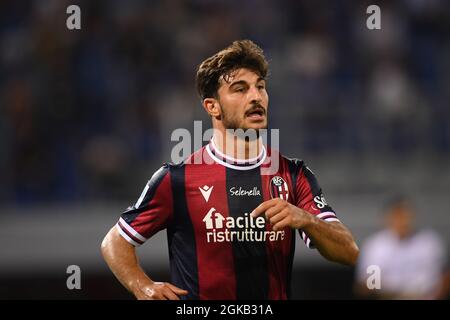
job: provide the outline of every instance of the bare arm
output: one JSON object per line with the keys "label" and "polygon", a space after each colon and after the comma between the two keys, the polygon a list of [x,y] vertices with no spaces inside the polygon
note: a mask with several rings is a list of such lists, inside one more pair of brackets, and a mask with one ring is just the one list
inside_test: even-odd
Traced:
{"label": "bare arm", "polygon": [[101,249],[103,257],[114,274],[124,287],[132,293],[138,300],[179,300],[179,295],[186,295],[188,292],[177,287],[169,283],[156,282],[149,278],[142,269],[138,262],[134,246],[127,242],[119,233],[116,227],[113,227],[105,237],[101,245]]}
{"label": "bare arm", "polygon": [[346,226],[339,222],[326,222],[308,213],[303,212],[305,220],[307,221],[303,227],[300,228],[308,235],[312,242],[321,254],[323,256],[329,260],[348,265],[355,265],[359,254],[359,250],[354,240],[352,235]]}
{"label": "bare arm", "polygon": [[264,213],[266,218],[273,226],[273,230],[278,230],[288,226],[297,229],[301,229],[309,236],[311,240],[322,255],[329,260],[349,265],[355,265],[359,252],[359,250],[349,230],[341,222],[325,222],[303,210],[279,198],[275,198],[264,202],[252,212],[252,216],[255,217]]}

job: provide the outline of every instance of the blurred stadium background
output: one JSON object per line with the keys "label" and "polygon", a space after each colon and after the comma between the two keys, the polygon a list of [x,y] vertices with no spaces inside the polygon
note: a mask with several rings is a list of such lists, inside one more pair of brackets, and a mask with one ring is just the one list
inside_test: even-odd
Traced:
{"label": "blurred stadium background", "polygon": [[[193,129],[193,120],[209,121],[199,104],[194,85],[195,70],[200,61],[236,39],[249,38],[262,46],[271,62],[271,75],[269,84],[271,128],[281,128],[281,149],[285,155],[304,159],[317,174],[329,202],[353,232],[359,244],[381,226],[383,205],[393,193],[407,194],[414,200],[420,226],[437,230],[449,244],[450,138],[450,2],[443,0],[376,1],[381,8],[382,30],[371,31],[366,28],[366,7],[373,1],[258,1],[254,0],[124,1],[71,1],[53,0],[23,1],[3,0],[0,6],[0,298],[44,298],[77,299],[132,298],[113,277],[100,256],[99,246],[103,237],[124,209],[135,201],[153,171],[170,158],[170,133],[177,128]],[[294,298],[352,298],[353,269],[329,263],[298,241],[293,280]],[[168,280],[168,257],[165,233],[161,233],[138,250],[145,269],[155,279]],[[69,31],[66,27],[66,7],[77,3],[81,8],[81,31]],[[66,268],[74,263],[82,269],[82,290],[66,289]]]}

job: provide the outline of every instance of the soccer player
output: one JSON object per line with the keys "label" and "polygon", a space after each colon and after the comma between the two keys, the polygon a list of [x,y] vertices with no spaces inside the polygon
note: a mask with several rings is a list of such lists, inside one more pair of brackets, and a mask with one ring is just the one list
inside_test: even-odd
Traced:
{"label": "soccer player", "polygon": [[[268,127],[268,94],[266,90],[267,62],[262,50],[250,40],[238,41],[202,62],[197,71],[197,87],[205,110],[210,115],[215,132],[210,142],[179,164],[165,164],[152,176],[136,203],[124,212],[117,223],[106,236],[101,247],[104,258],[119,281],[138,299],[286,299],[290,296],[290,282],[295,246],[296,229],[308,247],[315,247],[326,259],[354,266],[359,252],[351,233],[338,219],[334,211],[327,203],[313,172],[300,160],[287,158],[263,144],[259,131]],[[158,282],[150,278],[138,264],[135,249],[159,231],[167,228],[170,263],[171,283]],[[239,132],[252,132],[258,133],[252,138],[243,136]]]}
{"label": "soccer player", "polygon": [[[403,196],[397,196],[389,202],[385,212],[385,228],[370,236],[363,244],[361,248],[361,254],[356,267],[356,279],[355,292],[360,298],[385,299],[417,299],[421,300],[436,299],[446,299],[450,291],[450,270],[448,266],[446,245],[439,234],[432,229],[423,229],[416,226],[415,221],[415,211],[411,201]],[[374,266],[378,270],[378,274],[372,272]],[[378,275],[379,280],[375,280]]]}

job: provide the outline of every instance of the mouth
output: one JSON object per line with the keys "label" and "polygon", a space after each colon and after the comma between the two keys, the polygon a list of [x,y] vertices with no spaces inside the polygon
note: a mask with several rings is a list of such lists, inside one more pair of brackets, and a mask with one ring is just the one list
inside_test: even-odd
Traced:
{"label": "mouth", "polygon": [[263,120],[265,116],[265,110],[262,108],[255,108],[257,109],[253,109],[247,112],[246,112],[245,116],[253,120]]}

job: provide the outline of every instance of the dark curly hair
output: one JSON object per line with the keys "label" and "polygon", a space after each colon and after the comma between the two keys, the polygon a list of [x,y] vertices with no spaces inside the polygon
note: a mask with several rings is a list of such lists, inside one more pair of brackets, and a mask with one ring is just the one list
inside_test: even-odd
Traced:
{"label": "dark curly hair", "polygon": [[222,75],[226,82],[228,76],[234,71],[241,68],[246,68],[252,70],[265,80],[268,73],[268,63],[261,48],[250,40],[239,40],[233,42],[230,46],[218,52],[201,63],[197,71],[196,82],[198,93],[202,99],[214,97],[217,98],[217,91],[219,87],[219,80]]}

